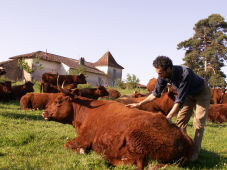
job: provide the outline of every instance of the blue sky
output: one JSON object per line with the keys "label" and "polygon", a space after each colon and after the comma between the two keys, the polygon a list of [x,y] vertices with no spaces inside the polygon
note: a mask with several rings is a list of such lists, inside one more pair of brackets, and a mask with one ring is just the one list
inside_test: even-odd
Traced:
{"label": "blue sky", "polygon": [[[219,14],[227,20],[227,0],[192,0],[188,1],[178,0],[155,0],[63,0],[0,0],[0,61],[6,61],[9,57],[41,50],[63,56],[78,59],[83,56],[86,61],[93,62],[97,61],[105,52],[110,51],[117,62],[125,68],[123,71],[123,79],[126,79],[127,73],[136,75],[142,84],[146,84],[150,78],[157,77],[152,64],[153,60],[159,55],[164,55],[168,56],[172,59],[174,64],[183,64],[182,60],[185,50],[177,50],[177,44],[182,41],[189,39],[194,33],[193,28],[196,22],[209,16],[215,13]],[[227,74],[227,67],[222,70]]]}

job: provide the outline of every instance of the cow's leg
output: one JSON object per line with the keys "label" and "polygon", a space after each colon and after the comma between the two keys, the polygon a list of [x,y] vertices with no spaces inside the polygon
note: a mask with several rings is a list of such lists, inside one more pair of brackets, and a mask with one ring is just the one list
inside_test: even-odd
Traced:
{"label": "cow's leg", "polygon": [[65,148],[69,148],[81,154],[85,154],[85,153],[89,152],[91,145],[90,143],[84,140],[80,137],[75,137],[77,138],[74,138],[66,143],[64,145]]}
{"label": "cow's leg", "polygon": [[142,159],[138,160],[137,159],[136,164],[137,170],[143,170],[144,168],[144,160]]}

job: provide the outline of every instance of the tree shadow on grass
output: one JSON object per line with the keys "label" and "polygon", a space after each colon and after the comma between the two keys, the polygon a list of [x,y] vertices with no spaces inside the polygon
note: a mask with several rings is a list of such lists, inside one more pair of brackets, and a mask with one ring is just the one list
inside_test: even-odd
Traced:
{"label": "tree shadow on grass", "polygon": [[0,157],[3,156],[7,155],[4,153],[2,153],[0,152]]}
{"label": "tree shadow on grass", "polygon": [[8,118],[17,119],[32,120],[37,120],[38,121],[43,120],[42,116],[40,115],[33,115],[25,114],[11,113],[3,113],[5,114],[0,114],[3,116]]}
{"label": "tree shadow on grass", "polygon": [[189,164],[185,166],[185,168],[194,169],[216,169],[220,166],[224,166],[220,164],[225,163],[227,162],[225,157],[221,156],[216,153],[205,150],[202,149],[199,155],[198,161],[197,159],[195,162],[189,163]]}

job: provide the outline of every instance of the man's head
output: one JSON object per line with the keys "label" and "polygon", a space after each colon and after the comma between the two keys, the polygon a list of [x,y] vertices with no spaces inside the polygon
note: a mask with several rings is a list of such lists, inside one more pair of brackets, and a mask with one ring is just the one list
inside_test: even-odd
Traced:
{"label": "man's head", "polygon": [[172,72],[172,66],[173,68],[172,60],[169,58],[165,56],[158,56],[153,62],[153,66],[154,66],[159,77],[166,78],[170,77]]}

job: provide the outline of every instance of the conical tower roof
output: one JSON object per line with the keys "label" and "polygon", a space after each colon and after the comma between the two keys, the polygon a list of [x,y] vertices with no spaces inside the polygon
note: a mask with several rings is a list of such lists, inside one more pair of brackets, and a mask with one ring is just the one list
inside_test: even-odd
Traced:
{"label": "conical tower roof", "polygon": [[122,66],[117,63],[110,52],[109,51],[105,53],[98,61],[93,64],[96,66],[110,66],[121,69],[124,69]]}

